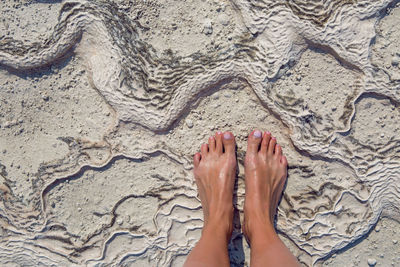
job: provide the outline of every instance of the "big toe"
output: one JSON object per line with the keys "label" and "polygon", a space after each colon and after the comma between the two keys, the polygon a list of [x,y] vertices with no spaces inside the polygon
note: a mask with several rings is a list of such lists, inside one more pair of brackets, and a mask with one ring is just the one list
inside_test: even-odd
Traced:
{"label": "big toe", "polygon": [[235,142],[234,135],[230,132],[225,132],[223,136],[223,140],[224,152],[230,154],[234,154],[235,152]]}
{"label": "big toe", "polygon": [[248,138],[248,142],[247,153],[250,154],[255,154],[258,152],[262,138],[261,139],[262,134],[261,131],[257,130],[255,130],[250,134]]}
{"label": "big toe", "polygon": [[196,153],[194,156],[194,159],[193,160],[195,168],[197,168],[199,166],[201,158],[201,154],[200,153]]}

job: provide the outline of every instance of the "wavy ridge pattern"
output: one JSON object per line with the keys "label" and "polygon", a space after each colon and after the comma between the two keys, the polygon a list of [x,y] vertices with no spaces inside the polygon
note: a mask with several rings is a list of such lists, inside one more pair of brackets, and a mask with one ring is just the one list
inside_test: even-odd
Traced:
{"label": "wavy ridge pattern", "polygon": [[[361,141],[352,130],[358,122],[367,118],[358,116],[356,105],[368,98],[380,102],[387,100],[397,109],[400,98],[398,82],[390,80],[384,72],[370,62],[371,42],[375,35],[374,27],[379,15],[392,1],[311,1],[292,1],[230,0],[239,12],[248,30],[234,46],[225,45],[209,55],[194,54],[186,58],[172,57],[160,58],[152,46],[140,39],[140,22],[130,18],[111,1],[76,1],[66,2],[60,12],[59,21],[48,41],[27,47],[22,42],[11,39],[2,39],[0,45],[0,66],[15,71],[33,70],[50,65],[73,49],[87,62],[89,75],[92,85],[115,111],[115,124],[100,143],[80,140],[62,140],[69,145],[69,157],[40,167],[31,207],[18,206],[9,188],[0,188],[4,192],[0,208],[2,229],[8,229],[0,243],[1,262],[5,264],[18,258],[18,262],[32,261],[42,265],[61,264],[86,264],[92,266],[103,264],[137,264],[146,259],[155,260],[161,266],[170,266],[181,255],[187,255],[198,238],[202,223],[200,207],[190,172],[190,161],[187,156],[176,151],[168,144],[157,142],[150,148],[142,148],[139,143],[134,152],[128,152],[114,142],[122,124],[132,125],[154,135],[167,133],[197,98],[210,90],[238,80],[253,90],[264,107],[281,119],[291,132],[290,138],[296,150],[323,164],[338,164],[349,178],[348,187],[343,187],[333,182],[326,182],[307,191],[286,193],[279,210],[278,227],[281,232],[312,259],[313,264],[363,237],[376,223],[385,210],[390,210],[390,217],[399,218],[399,138],[395,135],[385,143],[371,147]],[[324,115],[302,109],[300,103],[307,102],[298,95],[282,95],[274,86],[300,59],[308,48],[317,48],[333,56],[355,81],[345,101],[340,119],[327,119]],[[166,161],[180,172],[172,177],[152,173],[153,188],[139,182],[145,178],[139,175],[136,194],[127,193],[118,200],[112,200],[92,217],[98,227],[94,231],[84,232],[74,228],[72,214],[64,214],[50,203],[59,188],[69,188],[65,183],[77,183],[105,173],[112,178],[112,168],[119,165],[132,169],[132,173],[149,173],[153,166],[162,166]],[[151,214],[153,221],[149,224],[138,217],[136,223],[118,214],[128,202],[138,206],[150,203],[157,207]],[[292,171],[303,178],[319,171],[307,169],[307,164],[296,166]],[[90,154],[97,152],[106,156],[97,162]],[[7,174],[2,172],[3,179],[7,182]]]}

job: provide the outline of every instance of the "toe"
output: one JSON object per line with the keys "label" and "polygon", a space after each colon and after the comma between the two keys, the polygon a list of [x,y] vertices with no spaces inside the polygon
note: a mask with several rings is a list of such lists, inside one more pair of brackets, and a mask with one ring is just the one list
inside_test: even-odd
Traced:
{"label": "toe", "polygon": [[235,152],[235,142],[233,134],[230,132],[225,132],[223,135],[223,142],[224,152],[228,154],[234,154]]}
{"label": "toe", "polygon": [[257,130],[256,130],[249,134],[248,141],[247,153],[252,154],[254,154],[258,152],[262,138],[261,139],[262,134],[261,131]]}
{"label": "toe", "polygon": [[215,137],[211,136],[212,137],[209,137],[208,143],[209,151],[214,152],[216,149],[216,142]]}
{"label": "toe", "polygon": [[279,159],[281,158],[282,154],[282,147],[278,144],[276,144],[275,147],[275,151],[274,155]]}
{"label": "toe", "polygon": [[281,162],[285,167],[286,168],[288,164],[286,156],[281,156]]}
{"label": "toe", "polygon": [[201,147],[201,152],[202,156],[208,155],[207,154],[209,150],[208,147],[208,144],[202,144]]}
{"label": "toe", "polygon": [[268,132],[265,132],[262,140],[261,145],[260,151],[261,153],[266,154],[268,150],[269,143],[271,138],[271,133],[267,131]]}
{"label": "toe", "polygon": [[271,137],[268,147],[268,154],[273,155],[274,153],[275,146],[276,144],[276,139],[275,137]]}
{"label": "toe", "polygon": [[222,132],[218,131],[215,136],[216,144],[216,152],[220,154],[222,154],[223,150],[223,145],[222,136],[223,136]]}
{"label": "toe", "polygon": [[194,156],[194,160],[193,158],[194,163],[194,167],[197,168],[199,166],[201,158],[201,154],[200,153],[196,153]]}

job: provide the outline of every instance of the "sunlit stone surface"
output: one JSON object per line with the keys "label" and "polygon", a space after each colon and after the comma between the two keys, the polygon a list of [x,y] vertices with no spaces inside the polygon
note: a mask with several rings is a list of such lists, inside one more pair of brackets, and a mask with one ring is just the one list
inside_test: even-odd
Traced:
{"label": "sunlit stone surface", "polygon": [[[112,1],[65,1],[50,3],[1,1],[0,53],[0,264],[6,266],[181,266],[201,234],[202,212],[192,174],[192,156],[206,139],[218,130],[231,130],[238,138],[239,175],[235,195],[237,214],[230,250],[232,266],[249,266],[249,249],[240,231],[244,194],[243,162],[247,134],[254,128],[272,131],[282,145],[289,161],[289,179],[279,209],[276,225],[283,240],[305,266],[334,263],[338,266],[366,265],[368,257],[375,257],[382,266],[399,265],[400,260],[393,251],[399,250],[400,231],[376,231],[382,217],[386,218],[382,227],[396,228],[400,219],[400,8],[396,1],[373,1],[349,0],[311,1],[289,0],[173,1],[116,0]],[[371,240],[385,240],[385,256],[378,255]],[[357,254],[352,261],[347,257],[348,249]]]}

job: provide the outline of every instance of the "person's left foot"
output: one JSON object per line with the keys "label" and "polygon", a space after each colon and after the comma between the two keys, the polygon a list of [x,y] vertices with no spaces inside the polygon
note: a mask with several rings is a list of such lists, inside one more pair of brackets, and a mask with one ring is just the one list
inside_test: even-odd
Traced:
{"label": "person's left foot", "polygon": [[194,174],[199,193],[199,196],[202,204],[204,216],[204,226],[203,231],[209,227],[225,231],[228,239],[232,233],[233,225],[233,204],[232,200],[237,165],[235,151],[235,142],[233,134],[229,132],[222,133],[218,132],[216,135],[209,138],[208,143],[201,146],[201,153],[194,154]]}

